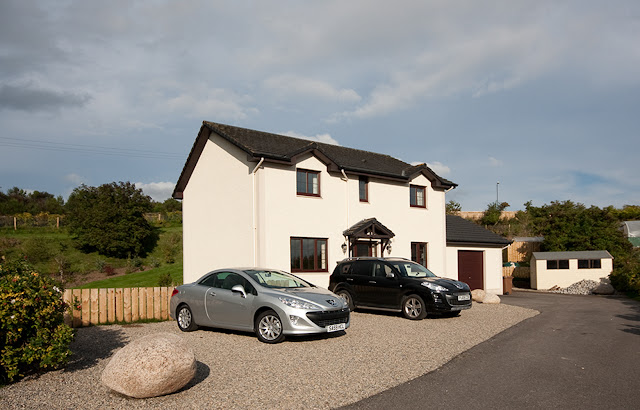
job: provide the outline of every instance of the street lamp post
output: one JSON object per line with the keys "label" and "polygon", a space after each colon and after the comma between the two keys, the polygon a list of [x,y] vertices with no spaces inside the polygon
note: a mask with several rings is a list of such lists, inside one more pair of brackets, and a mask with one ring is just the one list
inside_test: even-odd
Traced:
{"label": "street lamp post", "polygon": [[498,181],[497,180],[496,187],[496,204],[499,204],[499,186],[500,182]]}

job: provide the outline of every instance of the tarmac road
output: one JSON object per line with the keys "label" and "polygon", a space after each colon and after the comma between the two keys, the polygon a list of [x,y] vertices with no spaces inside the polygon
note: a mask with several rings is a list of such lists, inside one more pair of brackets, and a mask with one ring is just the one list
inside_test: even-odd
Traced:
{"label": "tarmac road", "polygon": [[[501,298],[503,303],[539,310],[541,314],[526,320],[461,354],[437,370],[344,408],[349,409],[515,409],[541,408],[586,409],[640,409],[640,303],[621,296],[581,296],[519,291]],[[428,346],[423,353],[428,355]]]}

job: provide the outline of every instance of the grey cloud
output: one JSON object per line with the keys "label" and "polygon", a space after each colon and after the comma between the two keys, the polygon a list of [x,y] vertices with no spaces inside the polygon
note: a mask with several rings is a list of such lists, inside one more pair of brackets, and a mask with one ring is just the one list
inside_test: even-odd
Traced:
{"label": "grey cloud", "polygon": [[39,88],[35,88],[30,86],[2,85],[0,88],[0,109],[9,109],[27,111],[55,111],[62,108],[81,107],[87,104],[91,98],[90,94],[84,93],[80,94],[71,92],[50,90]]}

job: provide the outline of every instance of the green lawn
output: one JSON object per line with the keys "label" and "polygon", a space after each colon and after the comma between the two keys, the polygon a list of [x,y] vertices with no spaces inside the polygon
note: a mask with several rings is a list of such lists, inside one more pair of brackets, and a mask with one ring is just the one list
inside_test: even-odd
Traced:
{"label": "green lawn", "polygon": [[183,283],[183,265],[181,262],[173,264],[161,266],[161,267],[142,272],[132,273],[121,276],[111,278],[92,282],[76,287],[78,289],[101,288],[117,288],[140,287],[154,287],[159,286],[158,283],[160,276],[168,272],[171,276],[174,283],[178,285]]}

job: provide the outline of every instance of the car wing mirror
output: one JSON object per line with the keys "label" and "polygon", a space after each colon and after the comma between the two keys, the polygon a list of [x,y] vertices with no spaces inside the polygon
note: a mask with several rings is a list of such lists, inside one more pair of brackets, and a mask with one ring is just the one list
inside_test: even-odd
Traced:
{"label": "car wing mirror", "polygon": [[389,278],[394,278],[395,276],[396,275],[392,272],[388,272],[387,274],[386,272],[386,277]]}
{"label": "car wing mirror", "polygon": [[241,294],[243,298],[246,298],[247,295],[245,290],[243,286],[238,284],[239,285],[235,285],[231,288],[232,292],[236,292]]}

